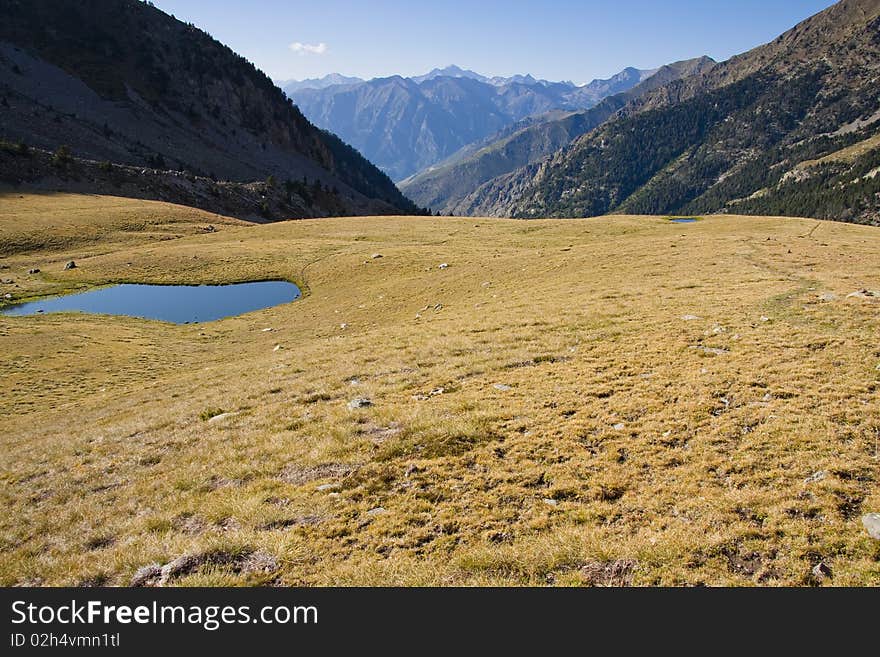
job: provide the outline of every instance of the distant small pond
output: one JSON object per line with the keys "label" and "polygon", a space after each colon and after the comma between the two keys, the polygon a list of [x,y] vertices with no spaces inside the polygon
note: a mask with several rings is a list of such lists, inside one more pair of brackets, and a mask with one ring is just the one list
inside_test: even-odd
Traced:
{"label": "distant small pond", "polygon": [[669,220],[673,223],[694,223],[698,221],[697,218],[673,218]]}
{"label": "distant small pond", "polygon": [[0,310],[0,314],[16,316],[34,315],[39,313],[76,312],[127,316],[165,321],[180,324],[212,321],[290,302],[301,296],[301,291],[295,284],[285,281],[264,281],[223,285],[166,285],[120,284],[68,295],[12,305]]}

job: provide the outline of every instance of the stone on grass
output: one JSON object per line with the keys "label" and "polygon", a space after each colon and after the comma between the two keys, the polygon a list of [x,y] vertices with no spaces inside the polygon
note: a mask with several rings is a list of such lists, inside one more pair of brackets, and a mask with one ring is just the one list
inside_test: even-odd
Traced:
{"label": "stone on grass", "polygon": [[878,540],[880,540],[880,513],[869,513],[862,516],[862,523],[871,538]]}
{"label": "stone on grass", "polygon": [[348,408],[351,410],[373,406],[373,402],[367,398],[355,398],[348,403]]}
{"label": "stone on grass", "polygon": [[681,317],[682,320],[687,321],[691,321],[700,319],[700,317],[695,315],[690,314],[686,314]]}
{"label": "stone on grass", "polygon": [[508,391],[512,389],[511,386],[504,384],[494,384],[494,386],[493,386],[496,390],[503,391]]}
{"label": "stone on grass", "polygon": [[239,415],[239,412],[226,412],[215,415],[207,420],[208,423],[211,424],[217,423],[230,418]]}
{"label": "stone on grass", "polygon": [[370,516],[374,516],[381,515],[387,513],[386,509],[380,506],[381,507],[376,507],[371,509],[366,512],[366,515]]}
{"label": "stone on grass", "polygon": [[128,584],[132,587],[154,586],[160,581],[162,573],[162,566],[156,562],[142,567],[137,570]]}
{"label": "stone on grass", "polygon": [[819,562],[812,568],[812,573],[815,578],[819,580],[832,577],[832,571],[830,567],[823,562]]}
{"label": "stone on grass", "polygon": [[77,268],[75,261],[70,261],[65,264],[64,270],[71,270]]}
{"label": "stone on grass", "polygon": [[440,269],[445,269],[449,267],[448,263],[441,263],[439,266]]}
{"label": "stone on grass", "polygon": [[825,470],[818,470],[808,477],[804,479],[804,484],[808,484],[817,482],[821,481],[827,477]]}

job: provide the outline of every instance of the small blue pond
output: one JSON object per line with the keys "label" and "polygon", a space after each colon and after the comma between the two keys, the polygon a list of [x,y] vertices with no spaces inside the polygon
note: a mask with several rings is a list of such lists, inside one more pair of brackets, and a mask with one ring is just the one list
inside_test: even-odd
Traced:
{"label": "small blue pond", "polygon": [[673,223],[694,223],[698,221],[696,218],[673,218],[669,220]]}
{"label": "small blue pond", "polygon": [[124,284],[110,286],[79,293],[18,304],[0,309],[0,314],[18,316],[57,312],[79,312],[138,317],[182,324],[212,321],[290,302],[300,297],[302,293],[295,284],[284,281],[257,282],[223,285],[203,285],[199,286]]}

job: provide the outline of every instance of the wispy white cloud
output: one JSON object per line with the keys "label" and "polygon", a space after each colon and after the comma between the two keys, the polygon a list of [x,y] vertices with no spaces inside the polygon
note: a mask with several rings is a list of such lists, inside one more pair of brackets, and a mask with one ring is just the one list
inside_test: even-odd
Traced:
{"label": "wispy white cloud", "polygon": [[328,47],[326,43],[322,42],[315,44],[310,44],[298,42],[294,42],[289,45],[289,49],[301,55],[313,54],[316,55],[322,55],[328,52]]}

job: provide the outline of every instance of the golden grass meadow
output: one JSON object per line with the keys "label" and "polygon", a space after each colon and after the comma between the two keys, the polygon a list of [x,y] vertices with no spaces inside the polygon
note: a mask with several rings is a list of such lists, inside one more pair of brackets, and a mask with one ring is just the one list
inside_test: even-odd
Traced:
{"label": "golden grass meadow", "polygon": [[0,585],[128,585],[143,566],[177,563],[160,577],[168,585],[880,585],[880,542],[870,539],[859,518],[880,508],[880,295],[880,232],[872,227],[777,217],[708,216],[689,225],[649,216],[608,216],[580,221],[410,217],[317,219],[254,225],[180,206],[108,197],[0,194],[0,291],[16,300],[115,282],[212,283],[286,278],[305,293],[296,302],[215,322],[186,325],[82,313],[0,318],[0,410],[3,420]]}

